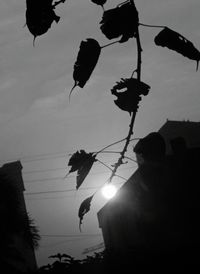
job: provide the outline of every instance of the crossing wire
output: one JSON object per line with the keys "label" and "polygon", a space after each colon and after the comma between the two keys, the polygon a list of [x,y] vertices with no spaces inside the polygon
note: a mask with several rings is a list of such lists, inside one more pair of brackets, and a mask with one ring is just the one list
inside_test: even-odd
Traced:
{"label": "crossing wire", "polygon": [[[25,180],[25,184],[42,182],[46,182],[54,180],[66,180],[76,178],[75,174],[73,177],[73,175],[71,176],[64,177],[58,176],[60,177],[45,178],[39,179],[29,180]],[[111,171],[106,171],[108,172],[94,172],[89,174],[92,176],[94,176],[100,174],[106,174],[110,172]],[[132,167],[121,168],[119,171],[133,169],[131,168],[135,168],[135,166],[130,166]]]}
{"label": "crossing wire", "polygon": [[[78,149],[73,149],[71,150],[67,150],[64,152],[54,152],[39,154],[37,154],[29,156],[16,156],[12,158],[7,159],[4,161],[5,160],[0,160],[0,162],[4,162],[20,161],[18,160],[25,162],[30,162],[44,160],[54,159],[59,158],[63,158],[72,155]],[[136,141],[140,139],[141,138],[133,138],[132,141]],[[80,150],[79,148],[78,150]]]}

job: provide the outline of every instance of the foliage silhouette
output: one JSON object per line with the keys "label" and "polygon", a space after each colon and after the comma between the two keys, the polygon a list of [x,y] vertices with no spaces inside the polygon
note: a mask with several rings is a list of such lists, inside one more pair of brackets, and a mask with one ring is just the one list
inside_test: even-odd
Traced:
{"label": "foliage silhouette", "polygon": [[44,0],[46,1],[37,0],[31,1],[33,0],[26,0],[26,8],[27,6],[26,13],[26,24],[29,30],[34,37],[33,44],[37,36],[44,35],[42,34],[46,33],[51,26],[54,21],[57,23],[59,22],[60,18],[61,17],[57,16],[54,10],[57,5],[66,1],[64,0],[58,1],[53,4],[53,0]]}
{"label": "foliage silhouette", "polygon": [[[142,48],[140,39],[139,26],[142,25],[148,27],[158,27],[164,29],[155,37],[155,44],[167,47],[180,53],[184,56],[197,61],[197,69],[200,58],[199,52],[193,45],[193,44],[181,35],[163,26],[152,26],[139,23],[139,15],[133,0],[129,0],[120,4],[115,8],[104,11],[102,19],[100,23],[100,28],[104,35],[109,39],[120,38],[120,40],[109,44],[103,47],[109,46],[115,43],[123,43],[127,41],[131,38],[135,38],[137,47],[137,63],[136,68],[132,73],[131,78],[121,79],[121,81],[116,83],[111,90],[111,93],[118,98],[113,101],[121,110],[130,112],[131,120],[129,126],[129,130],[126,138],[122,139],[125,143],[118,160],[115,164],[111,165],[114,167],[108,181],[111,182],[119,167],[125,162],[122,160],[126,158],[126,153],[130,143],[131,137],[133,133],[133,128],[136,115],[139,107],[139,103],[142,99],[141,95],[146,96],[149,92],[150,86],[141,81]],[[86,202],[86,210],[83,210],[84,214],[81,214],[81,224],[84,215],[89,211],[91,201],[95,193],[88,198],[81,204],[81,209]],[[97,56],[94,63],[93,61],[93,68],[95,67],[98,59]],[[92,73],[93,69],[90,69],[88,80]],[[136,72],[137,77],[133,78],[133,77]],[[76,87],[76,80],[75,85]]]}
{"label": "foliage silhouette", "polygon": [[81,226],[83,218],[83,217],[90,209],[92,199],[94,195],[93,195],[89,197],[84,200],[81,204],[79,208],[78,216],[80,220],[79,223],[79,228],[81,232]]}
{"label": "foliage silhouette", "polygon": [[139,19],[138,18],[138,13],[136,9],[135,5],[133,1],[126,1],[126,2],[119,5],[116,8],[105,11],[104,12],[103,17],[100,23],[101,25],[100,29],[107,38],[110,39],[121,37],[120,43],[123,43],[136,36],[136,33]]}
{"label": "foliage silhouette", "polygon": [[[131,114],[132,112],[136,112],[139,106],[138,105],[141,100],[141,95],[148,95],[150,87],[146,84],[137,80],[138,79],[132,78],[128,78],[130,79],[123,79],[119,82],[112,88],[111,93],[116,96],[118,98],[114,101],[117,106],[121,109],[125,111],[127,111]],[[123,89],[123,93],[119,91]]]}
{"label": "foliage silhouette", "polygon": [[[113,101],[121,110],[129,112],[131,116],[130,120],[129,129],[126,137],[120,142],[125,142],[117,162],[112,165],[112,170],[108,165],[104,164],[111,170],[111,174],[108,180],[110,183],[114,177],[119,167],[124,163],[124,159],[128,158],[126,155],[133,133],[133,129],[136,116],[142,96],[148,95],[150,86],[141,81],[142,67],[142,47],[140,39],[140,33],[139,26],[150,27],[156,27],[164,29],[154,38],[156,45],[166,47],[179,53],[188,58],[197,62],[197,70],[200,58],[200,53],[191,42],[181,35],[165,26],[149,25],[140,23],[139,16],[134,0],[128,0],[108,10],[104,10],[104,5],[108,2],[105,0],[90,0],[103,8],[103,15],[100,24],[100,29],[107,39],[111,40],[118,38],[119,40],[104,46],[100,46],[99,42],[92,38],[86,40],[81,42],[73,73],[74,85],[70,92],[69,97],[76,86],[83,88],[89,79],[96,66],[102,49],[117,43],[126,43],[129,39],[134,38],[136,42],[136,49],[137,61],[130,78],[120,79],[111,89],[111,93],[118,98]],[[53,21],[58,21],[59,17],[55,14],[54,10],[55,6],[65,1],[58,1],[52,4],[52,0],[39,5],[39,0],[35,1],[27,0],[27,25],[34,36],[41,35],[49,29]],[[77,170],[76,190],[80,187],[91,169],[96,159],[97,154],[102,152],[105,148],[96,153],[87,153],[84,151],[76,152],[71,158],[68,165],[72,167],[69,173]],[[80,225],[82,222],[83,216],[89,211],[92,198],[96,192],[94,194],[83,201],[79,209]],[[114,142],[111,146],[119,142]],[[35,16],[37,12],[37,17]]]}
{"label": "foliage silhouette", "polygon": [[80,45],[80,49],[78,53],[77,59],[75,63],[74,68],[73,77],[75,82],[74,86],[71,91],[69,97],[76,86],[83,88],[86,83],[90,77],[98,61],[101,50],[101,48],[99,44],[95,39],[89,38],[85,41],[82,41]]}
{"label": "foliage silhouette", "polygon": [[197,61],[197,69],[198,71],[198,66],[200,59],[200,52],[194,47],[193,43],[188,40],[180,34],[174,31],[167,27],[165,27],[155,38],[154,40],[156,45],[164,47],[168,47],[168,48],[177,52],[190,59]]}
{"label": "foliage silhouette", "polygon": [[77,171],[76,184],[76,188],[78,191],[78,189],[82,184],[84,180],[88,174],[91,169],[93,165],[96,160],[95,158],[96,156],[91,153],[87,153],[83,150],[80,150],[80,152],[78,151],[72,155],[70,159],[69,158],[68,166],[71,166],[69,173],[76,171]]}

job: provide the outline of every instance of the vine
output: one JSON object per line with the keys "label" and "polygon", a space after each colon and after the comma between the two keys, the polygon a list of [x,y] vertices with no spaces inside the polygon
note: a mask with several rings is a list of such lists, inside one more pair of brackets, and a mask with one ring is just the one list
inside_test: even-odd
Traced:
{"label": "vine", "polygon": [[[154,39],[155,45],[164,47],[177,52],[188,58],[197,62],[197,71],[200,58],[200,53],[190,41],[180,34],[171,29],[166,26],[156,25],[150,25],[139,22],[139,16],[135,5],[134,0],[128,0],[119,4],[114,8],[106,10],[105,7],[107,0],[90,0],[95,4],[101,6],[103,13],[102,19],[100,22],[100,28],[103,34],[110,40],[115,39],[120,39],[102,46],[94,38],[89,38],[81,42],[79,50],[75,64],[73,73],[74,85],[69,93],[69,97],[76,86],[83,88],[89,79],[98,62],[102,49],[106,48],[114,44],[127,42],[130,38],[135,38],[137,47],[137,62],[136,67],[133,71],[130,78],[122,79],[116,83],[111,90],[112,94],[117,97],[114,102],[121,110],[129,112],[130,116],[130,121],[128,133],[126,137],[107,146],[96,152],[86,152],[82,150],[75,152],[70,158],[68,164],[71,168],[68,174],[77,171],[76,184],[76,189],[79,188],[89,173],[95,162],[99,162],[111,171],[108,183],[112,182],[113,178],[118,175],[117,172],[120,166],[124,163],[123,159],[134,160],[126,156],[128,147],[131,141],[137,139],[132,139],[134,125],[136,116],[142,96],[148,95],[151,86],[141,81],[142,55],[142,48],[139,29],[140,26],[150,28],[163,28]],[[38,8],[38,1],[26,0],[27,7],[26,14],[26,25],[34,37],[34,42],[36,37],[47,32],[54,20],[57,24],[61,18],[54,11],[57,5],[65,2],[65,0],[57,1],[43,1]],[[101,153],[117,153],[120,155],[117,162],[110,167],[96,158]],[[90,204],[95,193],[83,201],[80,206],[78,214],[81,224],[84,216],[90,209]],[[107,151],[105,149],[125,141],[122,151]],[[136,72],[137,78],[133,77]]]}

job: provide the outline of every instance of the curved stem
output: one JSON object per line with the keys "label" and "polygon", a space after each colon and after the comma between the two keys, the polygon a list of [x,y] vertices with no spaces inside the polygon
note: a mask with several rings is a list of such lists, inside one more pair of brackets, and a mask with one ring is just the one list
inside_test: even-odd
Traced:
{"label": "curved stem", "polygon": [[[95,152],[95,156],[96,155],[103,152],[104,150],[110,147],[122,142],[126,140],[127,136],[126,138],[124,138],[120,140],[108,145],[97,152]],[[130,139],[130,141],[139,140],[141,139],[139,138],[132,138],[134,139]]]}
{"label": "curved stem", "polygon": [[112,42],[103,46],[101,46],[101,49],[107,47],[116,43],[119,43],[120,41],[119,39],[118,41]]}
{"label": "curved stem", "polygon": [[103,152],[104,150],[112,146],[117,144],[126,140],[126,138],[124,138],[111,144],[105,147],[99,151],[94,154],[96,155]]}
{"label": "curved stem", "polygon": [[111,153],[116,154],[120,154],[122,152],[118,151],[103,151],[100,153],[106,153],[113,154]]}
{"label": "curved stem", "polygon": [[[108,165],[101,161],[97,159],[97,161],[106,167],[113,172],[113,169],[108,166]],[[126,181],[127,179],[119,175],[115,174],[115,176],[120,178]]]}
{"label": "curved stem", "polygon": [[129,157],[125,156],[124,157],[124,158],[134,162],[137,163],[139,163],[137,161]]}
{"label": "curved stem", "polygon": [[145,27],[158,28],[166,28],[166,26],[158,25],[152,25],[140,23],[138,24]]}

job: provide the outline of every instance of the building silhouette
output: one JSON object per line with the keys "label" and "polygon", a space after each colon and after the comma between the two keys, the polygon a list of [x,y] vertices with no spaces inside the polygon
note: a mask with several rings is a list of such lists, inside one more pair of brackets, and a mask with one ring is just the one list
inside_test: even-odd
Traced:
{"label": "building silhouette", "polygon": [[102,230],[105,246],[108,251],[115,254],[119,254],[129,258],[129,260],[148,265],[147,269],[151,266],[159,272],[159,269],[164,266],[165,273],[178,273],[182,271],[187,267],[199,266],[200,227],[199,220],[200,204],[199,200],[200,194],[199,174],[198,170],[199,166],[200,147],[199,143],[200,139],[200,123],[190,122],[167,121],[165,125],[157,132],[150,133],[138,142],[134,148],[138,161],[138,168],[135,172],[120,189],[115,197],[106,204],[98,213],[99,226]]}
{"label": "building silhouette", "polygon": [[0,270],[3,273],[31,273],[37,269],[36,260],[33,245],[33,241],[30,229],[30,219],[27,213],[26,208],[23,192],[25,190],[22,175],[22,166],[19,160],[18,161],[5,164],[0,168],[0,212],[1,219],[0,234]]}

